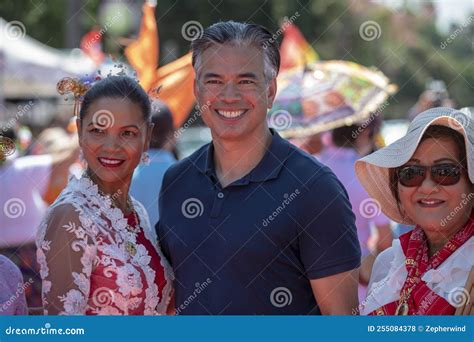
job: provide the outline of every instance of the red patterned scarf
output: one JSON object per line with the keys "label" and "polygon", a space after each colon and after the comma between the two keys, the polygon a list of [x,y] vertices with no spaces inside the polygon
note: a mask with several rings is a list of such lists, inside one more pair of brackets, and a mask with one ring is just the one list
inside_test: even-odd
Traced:
{"label": "red patterned scarf", "polygon": [[370,313],[369,315],[453,315],[456,308],[443,298],[434,293],[421,278],[428,270],[435,269],[440,265],[461,246],[471,238],[474,234],[474,211],[466,225],[455,234],[451,238],[442,249],[437,252],[430,258],[428,252],[428,245],[427,238],[423,230],[418,226],[412,231],[400,236],[400,240],[401,246],[406,257],[405,264],[408,273],[404,284],[401,290],[401,295],[399,300],[389,303]]}

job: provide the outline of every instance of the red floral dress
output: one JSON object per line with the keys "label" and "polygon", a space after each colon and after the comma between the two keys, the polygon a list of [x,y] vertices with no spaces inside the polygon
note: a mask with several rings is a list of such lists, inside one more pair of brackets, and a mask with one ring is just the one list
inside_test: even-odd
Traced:
{"label": "red floral dress", "polygon": [[173,272],[158,246],[155,232],[151,228],[144,208],[138,201],[132,201],[135,212],[125,217],[119,209],[113,207],[110,198],[100,195],[96,185],[88,178],[84,177],[80,179],[72,178],[67,187],[52,206],[46,218],[40,228],[37,240],[38,251],[37,255],[43,282],[43,303],[45,314],[80,315],[162,315],[166,313],[172,289]]}

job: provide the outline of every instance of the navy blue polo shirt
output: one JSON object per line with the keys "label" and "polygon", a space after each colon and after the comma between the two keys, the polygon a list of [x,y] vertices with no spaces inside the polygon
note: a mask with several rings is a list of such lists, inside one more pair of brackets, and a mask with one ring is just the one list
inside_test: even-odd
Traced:
{"label": "navy blue polo shirt", "polygon": [[325,277],[357,268],[360,264],[360,249],[355,226],[355,219],[345,190],[331,170],[272,131],[272,142],[258,165],[248,174],[224,188],[219,184],[214,167],[212,143],[204,146],[187,158],[170,167],[165,175],[160,195],[160,221],[156,227],[161,246],[175,273],[175,303],[178,314],[318,314],[319,310],[309,280]]}

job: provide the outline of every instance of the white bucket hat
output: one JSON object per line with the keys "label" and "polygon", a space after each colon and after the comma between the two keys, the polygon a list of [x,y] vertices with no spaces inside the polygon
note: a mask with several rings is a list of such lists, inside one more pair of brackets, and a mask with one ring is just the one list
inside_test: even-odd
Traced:
{"label": "white bucket hat", "polygon": [[371,197],[378,201],[382,210],[388,217],[397,222],[411,225],[415,224],[410,219],[402,215],[398,208],[397,202],[390,188],[389,169],[400,167],[409,161],[416,150],[424,133],[429,126],[436,125],[446,126],[459,132],[463,135],[465,141],[468,172],[470,181],[474,184],[474,120],[473,113],[468,110],[461,111],[449,108],[438,107],[430,109],[419,114],[411,123],[405,136],[389,145],[359,160],[355,164],[355,172],[360,182]]}

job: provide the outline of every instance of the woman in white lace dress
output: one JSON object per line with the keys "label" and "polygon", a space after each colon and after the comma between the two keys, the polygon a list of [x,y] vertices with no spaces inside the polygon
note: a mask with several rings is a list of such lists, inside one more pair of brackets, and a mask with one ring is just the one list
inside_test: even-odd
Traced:
{"label": "woman in white lace dress", "polygon": [[173,273],[158,246],[155,231],[151,228],[146,211],[140,203],[129,197],[129,187],[134,170],[141,160],[145,160],[152,129],[150,122],[150,103],[147,95],[137,82],[130,78],[122,76],[112,76],[99,81],[85,94],[77,121],[80,146],[88,168],[79,179],[71,177],[67,186],[50,208],[37,236],[37,256],[41,269],[44,314],[55,315],[153,315],[166,314],[172,290]]}

